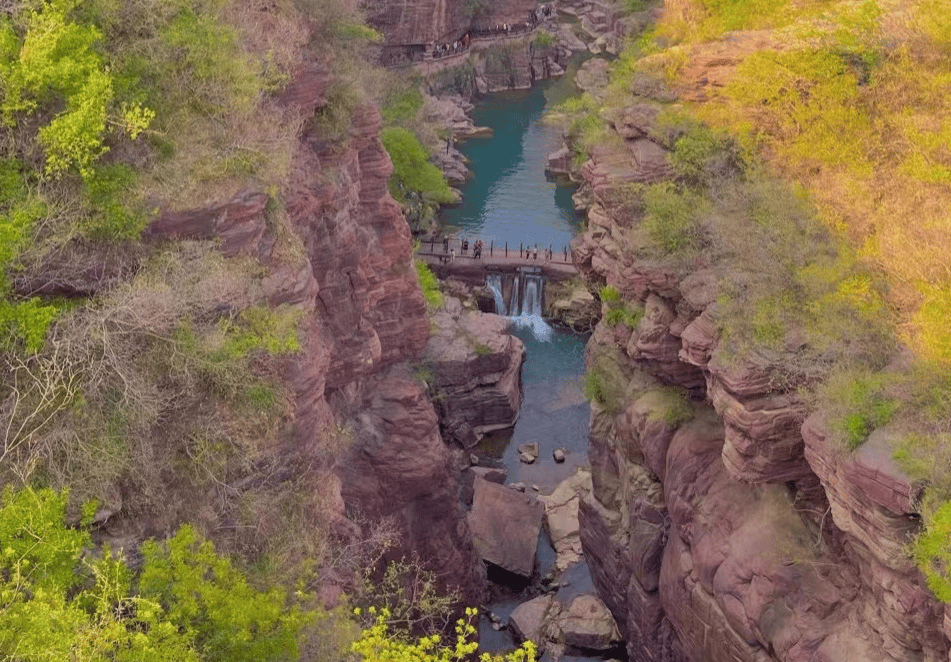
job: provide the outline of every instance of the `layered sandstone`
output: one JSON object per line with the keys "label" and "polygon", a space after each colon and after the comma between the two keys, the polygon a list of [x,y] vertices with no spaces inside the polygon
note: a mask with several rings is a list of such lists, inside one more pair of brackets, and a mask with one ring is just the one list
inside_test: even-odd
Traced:
{"label": "layered sandstone", "polygon": [[[925,588],[921,575],[908,556],[907,545],[918,530],[920,489],[891,461],[888,431],[879,431],[853,456],[829,445],[822,415],[810,416],[783,367],[795,359],[795,349],[737,356],[724,353],[717,331],[717,284],[731,274],[701,260],[691,265],[664,263],[637,250],[637,217],[621,194],[629,182],[658,182],[671,175],[663,145],[652,140],[650,126],[657,112],[644,100],[610,117],[618,139],[593,149],[590,160],[575,174],[583,181],[577,200],[587,208],[589,225],[573,246],[576,265],[594,287],[607,282],[646,311],[633,329],[599,323],[588,351],[612,356],[628,387],[618,409],[593,406],[589,451],[594,492],[580,504],[581,538],[597,588],[624,631],[631,660],[698,661],[903,661],[948,659],[949,641],[944,629],[944,608]],[[682,387],[691,398],[692,420],[671,415],[666,386]]]}
{"label": "layered sandstone", "polygon": [[[396,522],[405,552],[419,554],[448,584],[463,588],[467,601],[481,600],[485,572],[475,551],[459,501],[458,465],[441,438],[438,418],[426,391],[406,363],[419,357],[429,338],[429,321],[413,265],[409,228],[386,186],[393,167],[379,137],[380,115],[373,106],[358,107],[345,145],[327,146],[315,135],[304,133],[294,155],[291,177],[284,194],[290,228],[302,250],[287,250],[267,218],[268,195],[251,190],[226,203],[204,209],[161,214],[148,226],[147,237],[216,238],[224,255],[248,255],[263,264],[262,288],[269,303],[299,306],[303,315],[298,332],[301,350],[286,361],[285,378],[295,396],[296,407],[286,441],[292,451],[312,455],[315,462],[327,464],[320,451],[329,434],[352,436],[353,443],[336,464],[344,505],[368,524],[386,516]],[[282,98],[290,111],[306,118],[325,102],[325,91],[332,78],[319,67],[305,67]]]}
{"label": "layered sandstone", "polygon": [[432,370],[431,380],[435,390],[441,425],[447,440],[453,440],[465,449],[475,445],[487,432],[512,427],[517,419],[522,396],[520,375],[525,353],[523,342],[509,333],[510,320],[497,315],[463,310],[458,299],[448,297],[445,308],[433,315],[434,332],[425,352],[426,368]]}

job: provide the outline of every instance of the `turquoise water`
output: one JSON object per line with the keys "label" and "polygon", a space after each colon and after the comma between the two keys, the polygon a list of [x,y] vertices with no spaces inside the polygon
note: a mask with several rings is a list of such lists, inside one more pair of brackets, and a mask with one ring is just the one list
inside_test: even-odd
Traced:
{"label": "turquoise water", "polygon": [[[544,82],[530,90],[494,94],[479,102],[473,114],[477,124],[493,127],[495,134],[491,139],[473,139],[459,147],[468,158],[475,177],[461,188],[465,201],[457,208],[442,210],[441,222],[460,235],[494,241],[497,247],[517,248],[520,243],[553,246],[557,253],[580,231],[582,220],[574,211],[571,199],[572,189],[546,181],[544,173],[548,154],[561,147],[561,130],[541,122],[547,104],[554,104],[575,93],[571,72],[562,80]],[[549,493],[579,466],[586,466],[590,409],[581,392],[580,383],[584,371],[583,352],[589,336],[549,327],[539,316],[525,315],[513,319],[512,332],[526,343],[526,360],[522,371],[523,401],[516,427],[490,435],[473,450],[484,463],[505,465],[511,482],[524,482],[529,492]],[[497,586],[488,607],[504,619],[521,603],[537,594],[534,589]],[[559,591],[559,599],[566,605],[576,594],[594,592],[586,564],[580,563],[566,570],[559,578],[571,585]],[[514,645],[509,630],[494,631],[484,616],[479,626],[481,650],[494,651],[509,649]],[[556,557],[544,531],[538,540],[537,571],[539,576],[550,570]],[[529,465],[518,461],[517,445],[537,441],[540,446],[539,460]],[[567,449],[567,460],[561,464],[554,463],[552,452],[557,448]],[[593,659],[565,657],[566,662]]]}
{"label": "turquoise water", "polygon": [[491,127],[495,132],[491,138],[471,139],[459,147],[467,157],[474,177],[460,187],[464,200],[460,206],[441,210],[440,219],[447,229],[456,231],[462,236],[479,237],[500,247],[507,242],[512,249],[521,243],[542,246],[551,246],[560,253],[581,227],[582,220],[573,209],[570,189],[547,181],[544,172],[548,155],[561,147],[561,129],[541,121],[547,104],[555,104],[576,93],[570,72],[561,79],[541,82],[530,90],[502,92],[490,95],[478,103],[473,114],[476,124]]}

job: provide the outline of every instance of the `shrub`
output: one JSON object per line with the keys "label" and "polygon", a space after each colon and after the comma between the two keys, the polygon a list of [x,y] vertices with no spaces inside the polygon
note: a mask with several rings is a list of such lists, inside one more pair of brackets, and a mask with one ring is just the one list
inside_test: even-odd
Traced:
{"label": "shrub", "polygon": [[440,289],[438,280],[426,263],[416,258],[414,265],[422,291],[428,307],[432,310],[441,308],[444,303],[444,298]]}
{"label": "shrub", "polygon": [[582,379],[581,390],[586,399],[600,405],[607,411],[612,414],[620,412],[625,403],[624,399],[627,386],[626,380],[618,362],[621,358],[605,352],[598,355],[590,365]]}
{"label": "shrub", "polygon": [[298,637],[302,628],[314,617],[294,604],[289,604],[283,591],[277,587],[261,592],[249,586],[243,574],[234,567],[229,559],[218,555],[211,542],[201,540],[191,526],[184,526],[166,543],[147,541],[141,548],[144,562],[137,582],[141,596],[161,605],[165,618],[191,641],[203,660],[227,662],[256,662],[260,660],[294,660],[298,658]]}
{"label": "shrub", "polygon": [[621,300],[621,295],[618,289],[611,285],[605,285],[600,289],[599,294],[601,300],[610,306],[619,303]]}
{"label": "shrub", "polygon": [[925,576],[928,586],[938,599],[946,603],[951,603],[951,501],[947,501],[938,508],[925,530],[916,540],[913,550],[913,555],[918,566]]}
{"label": "shrub", "polygon": [[330,86],[326,96],[326,103],[318,108],[312,120],[312,126],[319,140],[324,143],[337,145],[345,143],[348,137],[353,117],[353,112],[360,100],[359,95],[350,83],[343,81],[337,81]]}
{"label": "shrub", "polygon": [[288,602],[281,588],[263,592],[252,589],[227,558],[218,555],[210,542],[201,542],[190,527],[184,527],[164,545],[149,541],[142,546],[145,561],[137,581],[139,593],[132,592],[133,573],[123,560],[105,549],[100,555],[88,554],[92,541],[87,527],[97,505],[87,504],[80,528],[65,527],[66,495],[52,490],[6,489],[0,502],[0,537],[5,542],[0,557],[0,654],[6,659],[157,659],[196,662],[200,660],[296,660],[298,633],[316,615]]}
{"label": "shrub", "polygon": [[428,154],[414,134],[405,128],[392,127],[382,130],[381,137],[384,145],[394,165],[394,172],[391,178],[391,191],[398,200],[405,201],[407,191],[417,191],[426,199],[441,203],[451,203],[454,197],[442,172],[428,160]]}
{"label": "shrub", "polygon": [[674,427],[691,420],[694,416],[694,411],[687,397],[687,393],[684,389],[672,386],[651,390],[657,405],[650,414],[650,419],[663,421],[669,426]]}
{"label": "shrub", "polygon": [[[478,649],[478,642],[473,640],[476,630],[469,622],[477,616],[478,609],[467,607],[465,617],[455,623],[455,641],[444,646],[442,636],[437,634],[416,639],[406,639],[392,632],[388,623],[390,610],[369,608],[369,615],[374,619],[369,627],[363,630],[361,637],[351,646],[351,652],[364,662],[397,662],[401,660],[411,660],[415,662],[462,662],[472,657]],[[495,655],[486,653],[479,657],[480,662],[535,662],[536,646],[528,640],[519,648],[507,654]],[[357,616],[362,615],[362,611],[357,610]]]}
{"label": "shrub", "polygon": [[699,246],[699,216],[706,207],[704,199],[691,191],[680,189],[670,181],[646,186],[643,190],[645,213],[640,225],[654,248],[668,255],[682,253],[695,249]]}
{"label": "shrub", "polygon": [[532,43],[535,48],[547,48],[553,46],[557,43],[557,37],[554,35],[546,31],[540,31],[534,39]]}
{"label": "shrub", "polygon": [[392,90],[385,98],[380,109],[385,125],[396,125],[408,123],[413,121],[423,106],[424,101],[423,96],[419,88],[414,86]]}
{"label": "shrub", "polygon": [[888,379],[884,374],[843,370],[833,373],[822,387],[821,398],[824,407],[829,415],[829,424],[834,437],[839,440],[850,450],[855,450],[864,442],[872,431],[887,424],[898,409],[899,402],[886,394],[886,387],[890,384]]}

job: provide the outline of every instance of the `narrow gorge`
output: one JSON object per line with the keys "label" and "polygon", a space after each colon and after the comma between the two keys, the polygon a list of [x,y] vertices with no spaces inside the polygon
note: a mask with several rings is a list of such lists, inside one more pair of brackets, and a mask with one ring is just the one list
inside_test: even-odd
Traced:
{"label": "narrow gorge", "polygon": [[723,0],[477,0],[99,1],[31,0],[0,12],[0,487],[0,658],[12,660],[416,660],[704,662],[937,662],[951,658],[951,437],[948,245],[951,6],[948,0],[748,3]]}

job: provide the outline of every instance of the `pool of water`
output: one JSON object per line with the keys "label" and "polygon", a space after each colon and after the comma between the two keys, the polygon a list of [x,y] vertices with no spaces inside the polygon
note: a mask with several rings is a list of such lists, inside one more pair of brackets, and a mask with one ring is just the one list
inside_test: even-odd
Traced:
{"label": "pool of water", "polygon": [[586,58],[582,56],[575,59],[564,77],[541,82],[528,90],[495,93],[478,102],[473,113],[476,124],[494,129],[493,137],[472,139],[459,147],[468,160],[474,177],[460,187],[464,199],[459,206],[441,210],[440,219],[445,229],[460,235],[494,241],[496,248],[508,244],[511,249],[521,244],[551,247],[560,253],[581,227],[583,219],[575,213],[571,200],[572,190],[547,181],[544,173],[548,155],[562,147],[561,129],[541,121],[546,109],[577,93],[577,89],[572,82],[576,66]]}

